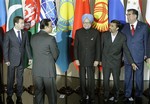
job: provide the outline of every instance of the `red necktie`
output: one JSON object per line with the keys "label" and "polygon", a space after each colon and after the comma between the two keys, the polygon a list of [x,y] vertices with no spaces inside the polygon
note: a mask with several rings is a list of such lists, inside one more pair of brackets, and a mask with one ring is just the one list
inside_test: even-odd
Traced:
{"label": "red necktie", "polygon": [[134,26],[135,25],[131,25],[131,31],[133,37],[135,31]]}

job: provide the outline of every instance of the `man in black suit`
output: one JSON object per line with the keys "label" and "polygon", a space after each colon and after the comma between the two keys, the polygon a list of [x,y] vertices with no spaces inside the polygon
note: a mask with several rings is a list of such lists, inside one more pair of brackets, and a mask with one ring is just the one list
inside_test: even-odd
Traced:
{"label": "man in black suit", "polygon": [[25,51],[27,52],[27,55],[29,59],[29,64],[33,63],[32,62],[32,60],[29,42],[28,37],[28,35],[26,31],[22,30],[24,27],[24,19],[22,17],[18,16],[16,16],[13,21],[14,23],[14,28],[13,28],[7,32],[6,33],[4,37],[3,47],[4,59],[5,64],[8,66],[7,83],[7,103],[13,103],[12,97],[13,93],[13,89],[15,78],[15,71],[16,73],[17,90],[16,94],[17,98],[17,101],[15,101],[19,104],[22,104],[22,100],[21,96],[23,91],[23,76],[24,68],[25,68],[23,64],[24,63],[24,59]]}
{"label": "man in black suit", "polygon": [[51,23],[50,19],[43,19],[40,23],[40,28],[41,30],[31,38],[31,45],[33,52],[33,67],[32,69],[33,81],[35,88],[35,103],[38,104],[44,104],[44,99],[45,91],[48,97],[49,104],[57,104],[57,96],[56,79],[56,70],[55,63],[58,57],[59,53],[59,52],[55,38],[56,37],[54,37],[48,34],[52,32],[52,21]]}
{"label": "man in black suit", "polygon": [[[80,101],[83,102],[85,102],[87,98],[89,98],[90,104],[93,103],[94,103],[94,98],[95,81],[94,76],[95,68],[98,64],[100,60],[100,36],[99,31],[95,30],[96,29],[91,28],[91,25],[93,21],[93,16],[90,14],[84,14],[82,17],[83,28],[78,29],[76,32],[75,36],[74,51],[74,55],[76,64],[79,66],[79,73],[80,81],[81,93],[81,97],[82,97]],[[87,75],[87,85],[86,82],[86,73]]]}
{"label": "man in black suit", "polygon": [[126,37],[120,32],[118,30],[120,26],[120,22],[116,20],[112,20],[109,27],[109,31],[102,34],[102,52],[102,64],[103,70],[104,88],[104,95],[105,99],[103,100],[107,101],[109,97],[109,81],[110,75],[112,72],[114,84],[114,89],[115,93],[113,97],[109,100],[112,100],[116,102],[118,101],[119,93],[119,81],[120,72],[122,57],[123,52],[124,52],[129,61],[135,71],[137,67],[136,65],[135,65],[129,50],[126,43]]}

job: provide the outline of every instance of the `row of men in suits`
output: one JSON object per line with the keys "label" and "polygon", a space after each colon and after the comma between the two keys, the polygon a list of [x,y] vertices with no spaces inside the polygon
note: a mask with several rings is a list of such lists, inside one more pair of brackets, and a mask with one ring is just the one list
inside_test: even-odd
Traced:
{"label": "row of men in suits", "polygon": [[[124,51],[125,71],[125,99],[132,101],[131,93],[132,91],[132,69],[136,70],[135,71],[136,79],[136,97],[141,97],[143,89],[143,74],[144,60],[148,54],[147,53],[147,42],[148,36],[147,25],[137,20],[138,16],[138,12],[134,9],[129,9],[127,14],[128,22],[122,30],[122,33],[118,31],[120,23],[116,20],[112,21],[109,28],[109,32],[102,33],[102,41],[100,40],[100,36],[99,32],[91,27],[93,20],[93,16],[90,14],[85,14],[82,16],[83,28],[76,31],[76,35],[75,39],[74,50],[75,61],[77,65],[79,65],[80,70],[79,71],[82,98],[80,102],[84,102],[88,97],[91,103],[95,103],[94,98],[94,71],[96,66],[97,66],[101,60],[102,62],[104,78],[104,89],[105,101],[107,101],[109,96],[108,80],[111,72],[113,73],[114,81],[114,88],[115,90],[114,101],[118,101],[119,80],[120,66],[122,54]],[[24,54],[26,50],[29,60],[30,65],[33,57],[33,79],[35,87],[35,92],[36,100],[37,104],[43,104],[43,87],[47,88],[46,91],[49,96],[49,102],[52,102],[52,104],[56,104],[56,87],[55,83],[56,71],[54,63],[57,59],[59,52],[57,46],[56,41],[54,37],[48,35],[49,32],[51,32],[52,25],[50,20],[44,19],[40,24],[41,31],[31,38],[31,45],[33,52],[33,56],[32,58],[28,36],[27,32],[22,30],[24,27],[24,21],[22,17],[18,16],[14,18],[14,28],[7,32],[4,38],[3,48],[4,52],[4,60],[8,67],[7,94],[7,102],[12,102],[13,88],[15,72],[16,69],[17,85],[17,102],[22,103],[21,95],[22,95],[23,74],[24,64]],[[86,83],[86,74],[87,72],[88,83]],[[52,91],[54,93],[48,93]],[[132,29],[134,26],[134,30]],[[46,82],[49,81],[49,83]]]}
{"label": "row of men in suits", "polygon": [[[148,57],[147,61],[150,65],[149,56],[150,52],[150,44],[148,48],[148,26],[144,23],[137,20],[138,16],[138,11],[134,9],[129,9],[127,13],[127,16],[128,22],[123,28],[121,32],[118,31],[121,25],[119,21],[117,20],[112,20],[109,27],[109,31],[102,33],[101,39],[99,32],[95,29],[92,28],[93,16],[90,14],[84,14],[82,17],[83,28],[76,30],[74,49],[75,62],[79,67],[80,84],[81,88],[81,102],[86,102],[88,98],[90,102],[91,103],[95,103],[94,98],[94,74],[95,68],[99,63],[99,61],[103,68],[104,90],[104,101],[108,101],[110,97],[109,92],[109,77],[112,72],[114,84],[114,96],[112,96],[110,100],[112,100],[116,102],[118,101],[119,93],[119,79],[122,59],[122,55],[124,57],[125,73],[125,96],[123,100],[126,101],[133,101],[132,94],[132,76],[133,71],[135,72],[136,86],[136,90],[135,94],[136,98],[140,98],[142,97],[143,87],[143,80],[144,60]],[[87,78],[87,84],[86,81],[86,76]]]}
{"label": "row of men in suits", "polygon": [[[16,16],[13,21],[14,25],[14,27],[6,33],[4,37],[3,44],[4,61],[7,66],[8,66],[7,75],[7,98],[6,100],[7,104],[14,104],[14,101],[12,100],[14,81],[15,83],[15,75],[16,73],[16,78],[17,88],[16,95],[17,97],[16,104],[22,104],[22,96],[21,98],[23,91],[23,74],[25,66],[24,61],[25,53],[27,54],[29,61],[28,63],[29,65],[33,63],[32,72],[33,82],[35,90],[35,104],[44,104],[44,97],[45,91],[48,97],[49,103],[50,104],[57,104],[57,92],[55,79],[56,77],[56,72],[55,63],[58,57],[59,53],[55,38],[54,37],[49,35],[52,31],[52,23],[50,19],[45,19],[41,20],[40,24],[40,28],[41,30],[35,35],[31,37],[31,44],[29,43],[28,32],[24,30],[24,20],[21,16]],[[31,52],[31,48],[32,50],[32,55]]]}

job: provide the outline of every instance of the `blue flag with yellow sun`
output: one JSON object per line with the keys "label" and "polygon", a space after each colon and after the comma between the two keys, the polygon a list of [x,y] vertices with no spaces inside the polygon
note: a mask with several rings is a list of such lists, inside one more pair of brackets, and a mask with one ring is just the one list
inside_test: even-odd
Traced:
{"label": "blue flag with yellow sun", "polygon": [[57,61],[57,65],[58,65],[62,72],[66,72],[71,61],[70,49],[72,49],[71,44],[72,40],[71,35],[73,26],[74,10],[73,1],[71,0],[60,0],[59,9],[58,17],[57,28],[56,40],[58,44],[58,46],[60,53]]}

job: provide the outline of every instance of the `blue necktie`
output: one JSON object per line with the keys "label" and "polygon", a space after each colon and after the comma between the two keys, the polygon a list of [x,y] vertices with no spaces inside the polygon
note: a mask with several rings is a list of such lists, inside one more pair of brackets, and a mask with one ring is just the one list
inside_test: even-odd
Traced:
{"label": "blue necktie", "polygon": [[21,40],[20,31],[16,31],[18,32],[18,38],[20,44],[21,42]]}

